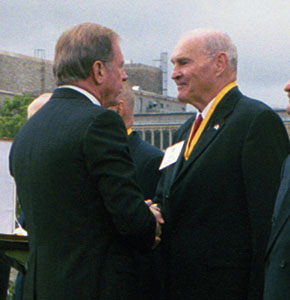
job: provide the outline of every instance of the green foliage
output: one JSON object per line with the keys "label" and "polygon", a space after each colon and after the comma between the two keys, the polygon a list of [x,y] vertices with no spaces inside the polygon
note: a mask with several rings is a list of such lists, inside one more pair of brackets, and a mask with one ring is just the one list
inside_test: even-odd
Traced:
{"label": "green foliage", "polygon": [[3,103],[0,104],[0,138],[9,138],[13,139],[19,130],[23,125],[26,121],[27,117],[27,109],[28,105],[33,101],[33,97],[29,95],[24,95],[18,96],[18,95],[11,98],[5,98]]}

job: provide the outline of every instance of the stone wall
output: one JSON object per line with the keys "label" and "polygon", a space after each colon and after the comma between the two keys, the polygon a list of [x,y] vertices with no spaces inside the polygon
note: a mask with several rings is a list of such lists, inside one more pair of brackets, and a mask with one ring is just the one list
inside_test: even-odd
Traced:
{"label": "stone wall", "polygon": [[[36,58],[8,52],[0,51],[0,99],[18,94],[29,93],[36,97],[44,92],[52,92],[55,88],[54,80],[52,70],[52,61]],[[185,110],[185,105],[178,102],[176,98],[162,95],[162,73],[160,68],[138,64],[125,64],[124,68],[128,75],[131,86],[139,86],[138,90],[134,92],[136,96],[136,113],[184,112]]]}
{"label": "stone wall", "polygon": [[0,90],[9,91],[15,93],[29,93],[33,95],[38,95],[44,92],[51,91],[55,88],[54,80],[52,72],[52,61],[44,60],[27,56],[6,52],[0,52]]}
{"label": "stone wall", "polygon": [[[46,60],[9,52],[0,51],[0,90],[13,92],[14,93],[31,93],[35,95],[45,92],[52,91],[55,87],[52,69],[52,61]],[[149,91],[159,94],[162,94],[162,74],[160,68],[148,66],[141,64],[126,64],[124,67],[129,77],[129,83],[133,86],[139,86],[142,90]]]}
{"label": "stone wall", "polygon": [[145,65],[141,64],[125,64],[124,68],[129,78],[129,83],[133,86],[139,86],[142,90],[146,91],[150,91],[158,94],[162,94],[162,73],[160,69],[160,68]]}

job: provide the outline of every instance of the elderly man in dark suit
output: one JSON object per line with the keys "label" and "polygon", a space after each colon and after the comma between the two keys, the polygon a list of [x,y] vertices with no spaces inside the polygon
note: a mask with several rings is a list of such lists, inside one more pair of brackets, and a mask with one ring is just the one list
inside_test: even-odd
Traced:
{"label": "elderly man in dark suit", "polygon": [[[274,208],[272,229],[266,252],[265,280],[264,300],[279,300],[290,299],[290,220],[290,156],[288,156],[284,163],[281,174],[281,182]],[[290,79],[285,86],[284,90],[288,93],[289,101],[286,110],[290,116]]]}
{"label": "elderly man in dark suit", "polygon": [[175,47],[171,59],[173,65],[172,78],[177,84],[179,101],[193,105],[198,111],[196,120],[192,117],[180,128],[175,137],[175,145],[167,150],[162,163],[163,172],[158,186],[155,201],[162,204],[162,211],[166,222],[163,230],[162,245],[164,262],[167,267],[166,274],[166,300],[192,299],[207,300],[230,300],[261,299],[263,291],[263,265],[264,253],[271,226],[271,216],[276,194],[279,186],[279,175],[283,161],[289,152],[289,140],[284,126],[278,115],[270,108],[262,102],[248,98],[240,92],[236,82],[237,72],[237,50],[227,34],[214,30],[198,29],[184,35]]}
{"label": "elderly man in dark suit", "polygon": [[159,223],[162,219],[158,210],[154,207],[148,208],[135,181],[135,168],[130,156],[125,126],[118,114],[104,108],[114,104],[123,82],[127,80],[127,76],[123,69],[123,58],[118,41],[118,34],[107,28],[93,23],[85,23],[74,27],[64,32],[57,42],[53,69],[58,87],[48,102],[28,120],[14,140],[10,155],[10,170],[16,181],[17,191],[24,213],[29,236],[30,254],[25,282],[24,299],[77,299],[139,299],[139,290],[135,282],[136,270],[133,254],[134,249],[151,249],[154,244],[156,232],[160,232]]}

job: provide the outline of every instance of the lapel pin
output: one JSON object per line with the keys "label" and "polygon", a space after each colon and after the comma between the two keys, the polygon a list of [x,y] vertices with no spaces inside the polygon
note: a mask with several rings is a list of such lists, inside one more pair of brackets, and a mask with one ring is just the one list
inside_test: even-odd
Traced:
{"label": "lapel pin", "polygon": [[220,126],[221,125],[217,124],[212,127],[216,130],[218,130]]}

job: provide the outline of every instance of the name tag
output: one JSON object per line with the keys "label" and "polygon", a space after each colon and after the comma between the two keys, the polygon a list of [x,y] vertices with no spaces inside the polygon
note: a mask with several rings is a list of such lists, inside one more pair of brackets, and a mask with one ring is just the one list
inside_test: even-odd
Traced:
{"label": "name tag", "polygon": [[181,152],[185,141],[182,141],[178,143],[171,146],[167,148],[160,165],[159,170],[161,170],[176,162]]}

